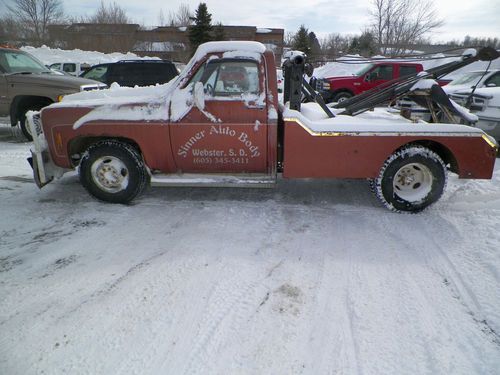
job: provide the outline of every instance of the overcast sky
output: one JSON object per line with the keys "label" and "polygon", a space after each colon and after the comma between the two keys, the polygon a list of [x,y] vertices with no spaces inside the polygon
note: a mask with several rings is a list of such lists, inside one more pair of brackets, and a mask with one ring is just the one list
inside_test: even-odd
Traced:
{"label": "overcast sky", "polygon": [[[216,0],[205,0],[214,23],[221,22],[226,25],[247,25],[261,27],[280,28],[295,32],[302,23],[321,38],[330,33],[343,33],[358,34],[370,23],[369,12],[372,0],[250,0],[246,1]],[[445,25],[430,37],[435,42],[457,39],[462,40],[467,34],[476,37],[500,37],[500,0],[435,0],[434,3],[439,16],[445,20]],[[201,1],[165,0],[120,0],[116,3],[126,10],[127,14],[134,22],[148,26],[158,25],[160,9],[167,15],[169,11],[176,11],[181,3],[188,4],[193,12]],[[89,15],[95,12],[101,0],[62,0],[65,12],[69,15]],[[0,11],[5,12],[5,6],[0,4]],[[13,0],[0,0],[1,4]],[[105,0],[105,3],[113,2]]]}

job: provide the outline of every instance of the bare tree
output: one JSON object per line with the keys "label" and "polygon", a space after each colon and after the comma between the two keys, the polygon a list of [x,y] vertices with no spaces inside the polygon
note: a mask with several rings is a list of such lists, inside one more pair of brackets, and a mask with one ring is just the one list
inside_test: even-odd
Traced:
{"label": "bare tree", "polygon": [[291,48],[295,38],[295,32],[290,31],[286,31],[285,35],[284,36],[284,40],[283,42],[285,47],[287,47]]}
{"label": "bare tree", "polygon": [[38,43],[42,43],[48,40],[48,25],[59,22],[64,16],[61,0],[14,0],[12,4],[7,6],[7,8],[12,18],[16,20],[21,27],[25,29],[29,35],[28,37],[33,39],[33,42]]}
{"label": "bare tree", "polygon": [[371,12],[372,22],[372,31],[379,49],[381,53],[396,55],[401,54],[413,44],[444,24],[443,20],[439,18],[435,9],[431,1],[427,0],[373,0],[373,8]]}
{"label": "bare tree", "polygon": [[343,54],[347,53],[353,37],[349,35],[343,35],[336,33],[332,33],[323,38],[322,38],[320,42],[323,56],[328,59],[333,59],[338,57]]}
{"label": "bare tree", "polygon": [[188,4],[183,3],[179,7],[176,12],[170,11],[166,21],[166,25],[179,27],[183,26],[187,26],[191,25],[194,15],[190,9]]}
{"label": "bare tree", "polygon": [[87,22],[91,23],[102,24],[124,24],[131,23],[130,19],[126,16],[126,11],[122,8],[115,2],[106,6],[102,0],[100,6],[97,10],[95,14],[87,19]]}

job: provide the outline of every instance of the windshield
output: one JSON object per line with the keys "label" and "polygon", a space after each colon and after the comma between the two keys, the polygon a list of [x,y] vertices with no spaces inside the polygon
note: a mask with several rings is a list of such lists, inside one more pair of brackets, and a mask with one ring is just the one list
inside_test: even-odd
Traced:
{"label": "windshield", "polygon": [[35,73],[50,72],[50,70],[46,67],[39,61],[33,57],[28,54],[21,51],[7,50],[0,50],[0,67],[3,72],[8,74],[17,73]]}
{"label": "windshield", "polygon": [[354,74],[354,75],[359,76],[361,76],[368,72],[373,66],[375,64],[366,64],[368,65],[362,64],[358,69]]}
{"label": "windshield", "polygon": [[477,83],[482,75],[485,73],[483,72],[468,72],[470,73],[466,73],[462,76],[452,81],[448,84],[449,86],[460,85],[468,85],[468,84],[472,85]]}

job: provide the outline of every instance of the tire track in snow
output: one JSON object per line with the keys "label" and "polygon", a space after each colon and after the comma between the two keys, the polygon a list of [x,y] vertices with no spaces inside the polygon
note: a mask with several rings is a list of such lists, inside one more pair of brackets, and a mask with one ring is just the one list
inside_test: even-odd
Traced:
{"label": "tire track in snow", "polygon": [[[439,328],[446,328],[446,334],[468,347],[469,351],[461,349],[461,361],[467,358],[467,365],[477,373],[485,372],[484,364],[477,361],[477,357],[481,358],[485,348],[484,343],[490,342],[488,349],[491,362],[491,352],[500,352],[497,334],[488,324],[483,316],[481,307],[475,295],[441,245],[441,241],[460,244],[461,234],[457,231],[448,231],[436,230],[443,227],[436,226],[433,220],[425,220],[419,227],[411,226],[411,232],[391,231],[390,224],[383,220],[379,224],[394,238],[394,242],[403,244],[407,250],[417,255],[428,269],[438,276],[435,282],[439,282],[437,289],[431,285],[432,279],[424,282],[421,277],[405,264],[407,279],[413,285],[411,294],[416,300],[425,301],[426,310],[429,317],[436,316],[446,324]],[[460,308],[454,308],[454,304],[449,303],[454,299],[442,299],[442,303],[448,302],[449,309],[444,306],[436,307],[437,293],[449,292],[451,287],[451,295],[459,304]],[[455,336],[454,332],[459,325],[467,329],[460,331],[460,336]],[[451,323],[445,319],[454,319],[456,324]],[[443,239],[443,236],[453,236],[453,238]],[[482,338],[482,343],[476,342],[478,338]],[[434,289],[434,293],[428,293],[430,289]],[[464,326],[463,321],[469,322]],[[435,239],[440,238],[440,242]],[[499,366],[500,361],[496,361]]]}

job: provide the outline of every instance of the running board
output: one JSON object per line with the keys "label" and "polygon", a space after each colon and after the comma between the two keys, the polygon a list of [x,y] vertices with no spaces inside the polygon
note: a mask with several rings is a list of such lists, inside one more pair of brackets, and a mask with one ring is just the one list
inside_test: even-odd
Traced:
{"label": "running board", "polygon": [[169,186],[192,187],[221,187],[256,188],[273,188],[276,184],[276,178],[266,174],[244,174],[240,175],[228,174],[198,174],[193,173],[189,174],[157,174],[151,176],[151,186]]}

